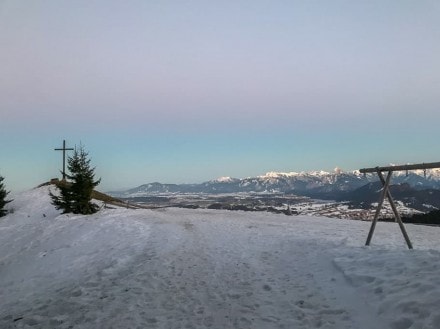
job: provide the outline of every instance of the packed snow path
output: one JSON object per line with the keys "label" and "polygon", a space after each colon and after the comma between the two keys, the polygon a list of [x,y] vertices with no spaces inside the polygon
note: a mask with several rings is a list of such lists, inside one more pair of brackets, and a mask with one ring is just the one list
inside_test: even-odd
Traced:
{"label": "packed snow path", "polygon": [[438,229],[410,225],[410,233],[416,239],[425,239],[424,250],[407,251],[396,225],[384,224],[374,239],[388,239],[388,243],[375,248],[362,247],[368,223],[321,218],[291,217],[261,213],[174,209],[160,210],[106,210],[91,216],[58,216],[46,199],[39,200],[39,190],[33,190],[34,201],[20,208],[0,222],[0,328],[282,328],[394,328],[440,328],[440,317],[437,311],[439,300],[439,252],[432,249],[438,239]]}
{"label": "packed snow path", "polygon": [[[123,281],[116,284],[122,287],[111,298],[124,298],[124,289],[136,289],[140,295],[132,301],[130,296],[116,304],[134,303],[136,307],[133,313],[142,315],[142,321],[151,327],[174,328],[319,328],[342,323],[348,328],[352,327],[349,316],[343,309],[333,308],[318,287],[313,274],[321,266],[332,266],[321,263],[307,251],[307,245],[285,241],[277,242],[276,236],[279,225],[264,227],[265,234],[259,234],[259,225],[252,225],[247,221],[243,222],[234,218],[210,221],[210,213],[188,214],[182,213],[178,221],[169,222],[164,218],[157,220],[151,228],[150,241],[143,253],[134,259],[131,265],[125,268],[126,273],[115,275]],[[130,322],[130,314],[119,323],[120,327]],[[107,325],[114,324],[116,319],[109,319]],[[126,279],[130,284],[123,284]]]}

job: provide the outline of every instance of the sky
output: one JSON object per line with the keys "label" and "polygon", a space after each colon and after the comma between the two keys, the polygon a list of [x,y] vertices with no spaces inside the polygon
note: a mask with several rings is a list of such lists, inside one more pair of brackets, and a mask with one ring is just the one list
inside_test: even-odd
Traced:
{"label": "sky", "polygon": [[84,145],[102,182],[98,189],[105,191],[129,188],[150,182],[177,183],[198,183],[222,176],[245,177],[260,175],[270,171],[332,170],[336,167],[349,170],[393,163],[412,163],[440,161],[439,129],[440,105],[440,2],[435,0],[303,1],[259,0],[209,1],[83,0],[69,1],[47,0],[0,0],[0,172],[8,189],[14,191],[26,190],[61,174],[62,153],[54,151],[66,139],[67,146]]}

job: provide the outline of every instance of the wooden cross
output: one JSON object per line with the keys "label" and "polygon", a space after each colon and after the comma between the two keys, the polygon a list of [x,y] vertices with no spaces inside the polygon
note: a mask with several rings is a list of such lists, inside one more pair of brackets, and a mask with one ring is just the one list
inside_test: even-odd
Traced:
{"label": "wooden cross", "polygon": [[64,139],[63,141],[63,147],[61,148],[56,148],[53,150],[58,151],[63,151],[63,168],[62,172],[63,176],[63,180],[65,180],[66,176],[65,169],[65,163],[66,151],[71,150],[75,150],[72,148],[66,148],[66,143]]}

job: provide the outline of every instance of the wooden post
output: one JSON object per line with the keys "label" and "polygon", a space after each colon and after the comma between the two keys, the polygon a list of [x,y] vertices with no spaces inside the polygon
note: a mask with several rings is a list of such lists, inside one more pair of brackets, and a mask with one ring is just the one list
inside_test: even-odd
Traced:
{"label": "wooden post", "polygon": [[377,172],[381,180],[383,187],[383,189],[374,218],[372,222],[366,243],[367,246],[370,245],[371,240],[374,232],[377,221],[380,214],[381,208],[382,208],[385,197],[387,194],[392,172],[390,171],[389,171],[385,182],[382,174],[378,169]]}
{"label": "wooden post", "polygon": [[[409,249],[413,249],[413,247],[401,218],[400,214],[399,214],[391,193],[388,187],[387,192],[387,197],[393,211],[396,221],[399,225],[400,228]],[[386,183],[381,172],[378,172],[379,177],[383,185]],[[390,171],[388,175],[390,175],[392,171]]]}

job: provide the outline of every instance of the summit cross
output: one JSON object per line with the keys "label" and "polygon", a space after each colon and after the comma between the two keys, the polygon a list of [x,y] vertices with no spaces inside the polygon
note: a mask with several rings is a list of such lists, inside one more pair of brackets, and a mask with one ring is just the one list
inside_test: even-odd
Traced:
{"label": "summit cross", "polygon": [[65,163],[66,151],[73,150],[75,149],[71,148],[66,148],[66,143],[64,139],[63,141],[63,147],[61,148],[56,148],[53,150],[58,151],[63,151],[63,168],[62,172],[63,176],[63,180],[65,180],[66,176],[65,169]]}

